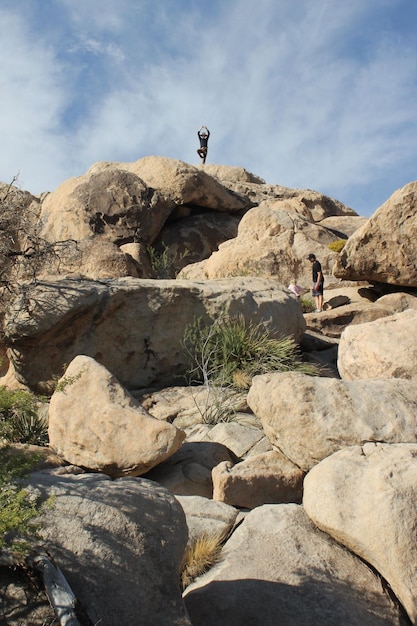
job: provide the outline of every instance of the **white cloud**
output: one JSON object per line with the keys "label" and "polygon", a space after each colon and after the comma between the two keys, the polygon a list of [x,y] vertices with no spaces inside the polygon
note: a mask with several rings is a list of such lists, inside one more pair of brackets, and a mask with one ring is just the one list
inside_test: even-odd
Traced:
{"label": "white cloud", "polygon": [[[410,5],[408,0],[352,0],[348,3],[331,0],[289,2],[285,0],[232,0],[228,2],[165,1],[103,0],[98,11],[96,0],[59,0],[60,9],[41,33],[29,31],[30,23],[18,8],[2,16],[10,22],[0,44],[1,58],[14,58],[2,75],[2,92],[7,94],[0,104],[2,135],[7,157],[0,161],[0,179],[10,176],[6,164],[24,171],[25,188],[36,192],[84,171],[97,160],[132,160],[151,153],[173,157],[197,164],[197,129],[202,123],[210,127],[209,161],[244,166],[273,183],[316,189],[335,196],[360,212],[374,210],[397,187],[409,181],[417,150],[417,83],[415,39],[391,28],[391,12]],[[14,131],[7,130],[6,118],[13,121]]]}

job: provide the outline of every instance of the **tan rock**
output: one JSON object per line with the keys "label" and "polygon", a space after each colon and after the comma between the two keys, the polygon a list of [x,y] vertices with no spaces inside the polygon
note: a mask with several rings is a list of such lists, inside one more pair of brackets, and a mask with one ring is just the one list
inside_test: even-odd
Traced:
{"label": "tan rock", "polygon": [[116,244],[100,239],[90,239],[77,242],[73,241],[59,248],[56,255],[46,259],[39,271],[37,278],[47,280],[61,276],[100,279],[115,278],[127,276],[137,276],[136,266],[131,259],[122,252]]}
{"label": "tan rock", "polygon": [[377,299],[377,303],[379,306],[390,307],[392,311],[392,314],[402,312],[408,309],[417,309],[417,297],[409,293],[401,292],[394,292],[396,293],[387,294],[382,296]]}
{"label": "tan rock", "polygon": [[222,502],[216,502],[207,498],[199,496],[185,496],[179,495],[175,497],[180,503],[184,511],[189,531],[189,542],[205,534],[211,536],[215,535],[226,538],[231,531],[238,517],[238,510]]}
{"label": "tan rock", "polygon": [[348,238],[357,230],[367,222],[368,218],[355,215],[340,215],[336,216],[330,216],[325,218],[318,223],[332,232],[341,239]]}
{"label": "tan rock", "polygon": [[42,205],[40,218],[43,224],[41,235],[51,242],[70,239],[79,240],[95,237],[119,244],[140,240],[149,244],[154,240],[174,207],[173,202],[163,198],[156,190],[150,188],[135,174],[126,170],[123,165],[114,164],[104,169],[92,168],[82,176],[67,180],[45,198]]}
{"label": "tan rock", "polygon": [[417,182],[412,182],[395,192],[371,217],[368,221],[351,236],[337,260],[334,270],[335,276],[345,279],[374,281],[407,287],[417,287],[417,240],[415,236],[417,229]]}
{"label": "tan rock", "polygon": [[379,441],[391,443],[405,442],[412,443],[417,441],[417,417],[415,409],[417,398],[417,390],[414,382],[400,379],[343,381],[332,378],[314,377],[295,372],[262,375],[254,378],[247,399],[249,406],[261,420],[266,435],[276,449],[280,450],[293,462],[306,472],[324,458],[345,447],[369,441]]}
{"label": "tan rock", "polygon": [[156,273],[152,265],[148,250],[148,246],[140,243],[128,243],[120,246],[120,249],[123,253],[135,267],[135,272],[132,271],[130,275],[141,278],[156,278]]}
{"label": "tan rock", "polygon": [[236,182],[247,182],[257,184],[265,184],[265,180],[239,166],[233,166],[210,164],[206,164],[203,166],[198,166],[198,169],[202,169],[208,174],[216,178],[221,182],[227,181]]}
{"label": "tan rock", "polygon": [[369,302],[362,298],[362,302],[355,302],[334,308],[329,308],[326,303],[331,302],[332,298],[327,299],[328,297],[327,293],[331,294],[333,290],[324,291],[324,310],[319,313],[309,313],[305,314],[306,325],[308,330],[318,332],[326,337],[333,338],[340,338],[343,332],[346,328],[365,324],[392,315],[393,309],[392,305],[388,302],[379,304]]}
{"label": "tan rock", "polygon": [[137,476],[143,474],[178,450],[186,434],[171,425],[151,417],[102,365],[95,362],[92,358],[80,355],[73,360],[60,380],[50,402],[49,411],[49,434],[50,446],[63,458],[70,463],[96,471],[100,471],[114,477],[125,475]]}
{"label": "tan rock", "polygon": [[337,254],[328,249],[327,245],[338,238],[329,231],[311,221],[304,215],[309,213],[299,197],[292,199],[276,201],[266,201],[246,212],[240,222],[237,237],[220,245],[218,251],[213,253],[208,260],[198,265],[198,271],[192,266],[186,266],[179,275],[182,277],[195,279],[199,272],[201,278],[218,278],[227,276],[248,275],[275,277],[282,284],[287,285],[295,282],[309,290],[312,281],[311,272],[311,264],[306,260],[307,254],[313,251],[321,261],[327,284],[332,282],[331,272]]}
{"label": "tan rock", "polygon": [[263,279],[247,278],[200,282],[138,279],[127,277],[106,282],[102,281],[65,280],[40,283],[30,286],[25,295],[16,299],[8,314],[6,328],[10,359],[20,382],[45,393],[51,389],[54,377],[62,375],[63,366],[79,354],[90,356],[105,366],[128,389],[148,388],[152,385],[163,387],[182,382],[190,368],[190,357],[182,345],[186,327],[200,317],[211,323],[226,312],[233,316],[241,315],[255,324],[263,323],[271,335],[290,335],[297,343],[305,331],[305,322],[299,305],[286,290],[273,281]]}
{"label": "tan rock", "polygon": [[146,474],[146,478],[162,485],[175,495],[194,496],[200,496],[211,499],[213,494],[212,469],[223,461],[235,462],[238,458],[225,446],[215,442],[205,441],[191,442],[185,441],[179,450]]}
{"label": "tan rock", "polygon": [[261,441],[264,435],[263,431],[259,428],[255,428],[234,422],[229,423],[220,423],[211,428],[209,432],[209,440],[219,443],[225,446],[234,453],[237,457],[242,458],[249,454],[252,448]]}
{"label": "tan rock", "polygon": [[220,562],[185,590],[184,600],[193,624],[220,624],[230,626],[254,625],[271,626],[286,624],[293,626],[325,625],[330,626],[355,626],[400,625],[402,619],[398,608],[383,589],[379,578],[359,559],[318,530],[309,520],[300,505],[291,504],[261,506],[249,512],[223,548]]}
{"label": "tan rock", "polygon": [[149,156],[140,159],[133,163],[123,165],[141,178],[150,188],[155,189],[162,195],[172,201],[177,205],[189,204],[217,211],[239,211],[253,205],[246,198],[234,193],[225,187],[217,180],[204,171],[182,161],[165,157]]}
{"label": "tan rock", "polygon": [[317,526],[358,555],[376,569],[389,584],[406,610],[413,625],[417,623],[417,544],[416,537],[417,515],[415,503],[417,496],[417,444],[396,444],[368,443],[338,452],[324,460],[307,475],[304,486],[304,506],[307,513]]}
{"label": "tan rock", "polygon": [[367,323],[353,326],[348,326],[343,332],[340,339],[338,355],[338,367],[341,377],[346,380],[403,378],[413,380],[417,380],[417,335],[411,330],[416,328],[417,320],[417,309],[411,309]]}
{"label": "tan rock", "polygon": [[274,450],[263,454],[251,455],[240,463],[234,464],[229,461],[223,461],[212,469],[213,490],[213,499],[238,507],[252,509],[263,504],[278,503],[301,502],[304,473],[281,453]]}

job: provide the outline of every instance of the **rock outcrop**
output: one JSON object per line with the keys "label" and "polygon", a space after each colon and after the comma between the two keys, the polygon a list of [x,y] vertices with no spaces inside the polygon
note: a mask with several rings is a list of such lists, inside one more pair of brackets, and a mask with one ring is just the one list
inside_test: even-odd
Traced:
{"label": "rock outcrop", "polygon": [[184,379],[190,365],[190,358],[182,344],[186,327],[200,317],[208,324],[225,314],[233,316],[240,315],[254,323],[262,322],[273,335],[289,335],[299,342],[305,329],[305,323],[299,304],[286,289],[272,281],[252,278],[199,282],[165,280],[161,281],[125,278],[111,281],[64,280],[52,282],[40,282],[28,288],[10,309],[5,326],[10,358],[19,381],[34,389],[44,391],[53,389],[53,379],[62,375],[63,367],[79,354],[90,356],[105,366],[128,390],[148,387],[152,385],[167,386]]}
{"label": "rock outcrop", "polygon": [[272,445],[303,470],[308,471],[323,459],[342,448],[368,441],[380,441],[390,443],[417,442],[417,417],[415,409],[417,401],[417,390],[414,381],[397,379],[356,381],[344,381],[331,378],[313,377],[294,372],[261,375],[254,378],[248,396],[248,404],[262,422],[263,428]]}
{"label": "rock outcrop", "polygon": [[[19,254],[7,256],[18,279],[2,293],[5,306],[4,342],[0,346],[2,383],[52,394],[49,406],[49,445],[29,479],[29,498],[52,496],[52,508],[41,512],[41,544],[61,567],[92,623],[194,626],[260,624],[383,626],[417,624],[415,511],[417,432],[415,375],[417,350],[412,330],[417,322],[415,241],[417,182],[394,194],[369,220],[331,198],[314,191],[271,185],[244,169],[209,164],[198,168],[174,159],[147,157],[133,163],[97,163],[84,175],[64,182],[55,192],[36,197],[10,189],[11,206],[28,211],[28,229],[10,230],[14,253],[33,235],[48,251],[38,256],[33,274],[20,271]],[[272,337],[289,336],[300,346],[304,360],[324,365],[316,377],[293,372],[256,375],[248,392],[212,384],[185,387],[192,357],[183,347],[184,330],[198,319],[211,326],[225,315],[262,323]],[[180,592],[181,559],[196,540],[214,536],[222,545],[219,562]],[[303,314],[309,307],[311,268],[305,257],[312,251],[319,257],[325,273],[325,311]],[[285,286],[295,282],[305,288],[302,300]],[[337,239],[348,240],[340,255],[328,248]]]}
{"label": "rock outcrop", "polygon": [[147,472],[177,451],[185,438],[184,432],[165,422],[152,417],[142,407],[118,382],[106,369],[92,358],[80,355],[73,360],[58,383],[49,405],[49,445],[68,463],[108,474],[113,478],[123,476],[138,476]]}
{"label": "rock outcrop", "polygon": [[314,250],[322,265],[327,283],[332,281],[331,272],[337,256],[327,245],[338,238],[333,232],[313,222],[302,199],[297,197],[286,200],[265,201],[245,213],[239,224],[237,237],[219,245],[219,250],[215,252],[206,260],[193,265],[187,265],[178,276],[196,280],[241,275],[259,275],[269,277],[276,277],[279,282],[286,285],[295,282],[308,288],[311,282],[311,265],[306,259],[307,254]]}
{"label": "rock outcrop", "polygon": [[156,483],[138,478],[124,478],[112,481],[108,477],[96,474],[66,475],[59,476],[45,472],[32,474],[30,482],[32,492],[53,500],[53,507],[47,508],[40,519],[42,542],[54,556],[74,593],[92,624],[100,623],[106,626],[119,626],[123,624],[137,624],[139,615],[142,623],[152,625],[170,624],[180,626],[191,625],[182,602],[179,584],[179,570],[188,535],[183,509],[174,497]]}
{"label": "rock outcrop", "polygon": [[339,345],[338,360],[338,367],[341,377],[346,380],[403,378],[411,380],[417,380],[417,338],[415,332],[410,331],[417,327],[417,310],[410,309],[403,312],[381,318],[372,322],[347,327],[342,333]]}
{"label": "rock outcrop", "polygon": [[304,506],[307,513],[316,525],[376,569],[387,581],[406,609],[412,624],[417,624],[417,599],[415,590],[417,582],[417,546],[416,537],[417,515],[415,503],[417,495],[417,444],[390,445],[379,443],[368,443],[364,445],[341,451],[329,457],[312,469],[305,479]]}
{"label": "rock outcrop", "polygon": [[397,191],[373,214],[369,221],[356,231],[350,238],[342,251],[334,269],[335,276],[348,280],[360,280],[373,281],[406,287],[417,288],[417,246],[415,234],[417,230],[417,182],[412,182]]}
{"label": "rock outcrop", "polygon": [[193,625],[213,625],[241,626],[247,624],[307,626],[313,624],[331,626],[401,624],[401,616],[398,609],[381,587],[380,580],[365,564],[316,528],[306,516],[301,506],[294,504],[261,506],[250,512],[223,548],[220,562],[185,590],[184,600]]}

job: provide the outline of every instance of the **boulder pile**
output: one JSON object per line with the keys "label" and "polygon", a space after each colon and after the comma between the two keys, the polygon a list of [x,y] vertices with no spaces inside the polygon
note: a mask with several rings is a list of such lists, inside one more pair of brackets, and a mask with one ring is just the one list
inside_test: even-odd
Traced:
{"label": "boulder pile", "polygon": [[[416,260],[417,182],[398,190],[369,220],[321,193],[270,185],[242,168],[211,165],[195,167],[174,159],[147,157],[133,163],[97,163],[85,175],[66,181],[55,191],[38,198],[26,193],[23,204],[38,216],[32,233],[51,246],[72,242],[71,253],[38,265],[37,281],[24,280],[4,298],[2,385],[49,394],[49,448],[41,450],[46,460],[26,480],[29,492],[44,499],[52,496],[53,507],[40,513],[39,545],[58,562],[90,623],[114,626],[143,623],[152,626],[331,625],[358,626],[417,625],[416,573],[417,569],[417,404],[416,379],[417,269]],[[210,327],[224,316],[238,316],[248,323],[261,324],[271,338],[291,337],[304,361],[316,365],[316,376],[294,371],[270,372],[252,377],[247,389],[208,383],[200,386],[187,384],[190,362],[182,341],[187,327],[198,319]],[[209,537],[218,539],[219,555],[181,588],[180,578],[188,548]],[[324,311],[311,313],[306,303],[311,285],[310,251],[321,261],[325,277]],[[27,621],[36,626],[46,621],[33,611]],[[291,283],[305,288],[300,298],[287,287]],[[9,624],[6,601],[0,615]],[[335,250],[342,239],[346,243],[340,253]]]}

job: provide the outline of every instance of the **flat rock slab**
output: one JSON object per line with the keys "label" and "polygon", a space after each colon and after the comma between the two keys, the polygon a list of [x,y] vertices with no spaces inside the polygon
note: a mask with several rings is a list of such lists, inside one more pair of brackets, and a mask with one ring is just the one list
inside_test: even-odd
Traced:
{"label": "flat rock slab", "polygon": [[368,567],[312,524],[299,504],[265,505],[251,511],[224,546],[220,562],[186,589],[184,598],[193,626],[240,626],[244,624],[260,626],[341,626],[393,626],[401,623],[398,609],[384,591],[379,580]]}

